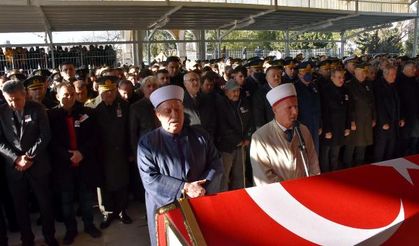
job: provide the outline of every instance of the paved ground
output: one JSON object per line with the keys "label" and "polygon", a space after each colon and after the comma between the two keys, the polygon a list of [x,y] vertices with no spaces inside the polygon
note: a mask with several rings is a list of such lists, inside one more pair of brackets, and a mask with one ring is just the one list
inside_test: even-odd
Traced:
{"label": "paved ground", "polygon": [[[117,220],[113,221],[110,227],[102,231],[103,234],[101,238],[94,239],[83,232],[83,225],[80,218],[78,218],[78,223],[79,235],[77,236],[73,245],[80,246],[123,246],[136,245],[134,246],[150,245],[149,240],[147,224],[145,217],[145,206],[140,203],[131,203],[128,210],[128,213],[133,220],[133,224],[127,225],[123,224]],[[36,236],[36,246],[44,245],[42,234],[41,227],[35,225],[35,221],[38,215],[33,215],[33,230]],[[63,223],[56,223],[56,237],[61,246],[65,232],[65,228]],[[11,246],[20,245],[20,233],[9,233],[9,245]],[[99,229],[99,225],[101,218],[99,211],[96,211],[95,220],[95,224]]]}

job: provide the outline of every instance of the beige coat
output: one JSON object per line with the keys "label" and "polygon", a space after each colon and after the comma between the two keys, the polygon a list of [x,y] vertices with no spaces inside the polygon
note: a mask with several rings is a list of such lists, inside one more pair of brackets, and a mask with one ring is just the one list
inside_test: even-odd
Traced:
{"label": "beige coat", "polygon": [[[304,177],[306,176],[298,145],[299,143],[298,138],[295,134],[290,144],[288,141],[285,134],[276,121],[274,120],[266,124],[255,132],[252,137],[250,151],[251,163],[253,171],[254,182],[256,186],[292,179]],[[309,172],[310,176],[320,174],[319,163],[311,135],[307,127],[301,124],[300,128],[307,147]]]}

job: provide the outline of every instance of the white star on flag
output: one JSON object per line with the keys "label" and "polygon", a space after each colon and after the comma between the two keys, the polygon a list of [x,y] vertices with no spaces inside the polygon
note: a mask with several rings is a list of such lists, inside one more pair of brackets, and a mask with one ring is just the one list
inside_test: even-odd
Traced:
{"label": "white star on flag", "polygon": [[389,160],[372,164],[372,165],[381,166],[392,167],[411,184],[414,185],[414,184],[408,172],[408,169],[412,169],[419,170],[419,165],[416,164],[403,158],[396,158],[398,159]]}

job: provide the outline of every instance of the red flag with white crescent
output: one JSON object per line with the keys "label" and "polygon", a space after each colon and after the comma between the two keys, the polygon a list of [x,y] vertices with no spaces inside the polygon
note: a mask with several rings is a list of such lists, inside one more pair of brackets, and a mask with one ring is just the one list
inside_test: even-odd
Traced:
{"label": "red flag with white crescent", "polygon": [[[317,176],[217,194],[188,200],[195,218],[204,239],[207,245],[373,245],[419,245],[419,155],[416,155],[321,175]],[[172,217],[172,222],[181,229],[186,239],[190,240],[184,227],[183,222],[178,212],[176,218]]]}

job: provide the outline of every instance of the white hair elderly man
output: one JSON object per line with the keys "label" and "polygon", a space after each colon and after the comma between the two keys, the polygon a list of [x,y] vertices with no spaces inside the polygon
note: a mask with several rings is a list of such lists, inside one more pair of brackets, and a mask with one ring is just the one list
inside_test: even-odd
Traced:
{"label": "white hair elderly man", "polygon": [[167,85],[156,90],[150,95],[150,99],[155,109],[156,115],[161,123],[161,127],[150,132],[140,139],[138,146],[138,165],[145,190],[148,222],[151,244],[156,245],[155,213],[158,208],[173,202],[180,197],[182,193],[188,197],[193,198],[220,191],[221,178],[223,173],[222,165],[220,155],[211,141],[208,134],[204,130],[184,124],[184,107],[182,103],[184,95],[184,91],[181,87],[174,85]]}
{"label": "white hair elderly man", "polygon": [[[296,123],[298,112],[298,103],[296,90],[293,84],[287,83],[274,88],[268,92],[267,97],[274,113],[274,119],[260,128],[253,134],[251,144],[250,153],[254,182],[257,186],[306,176],[306,174],[303,160],[299,152],[299,140],[293,129]],[[307,151],[307,167],[309,176],[320,174],[318,159],[310,132],[306,126],[300,124],[300,130],[302,138],[304,139]]]}

